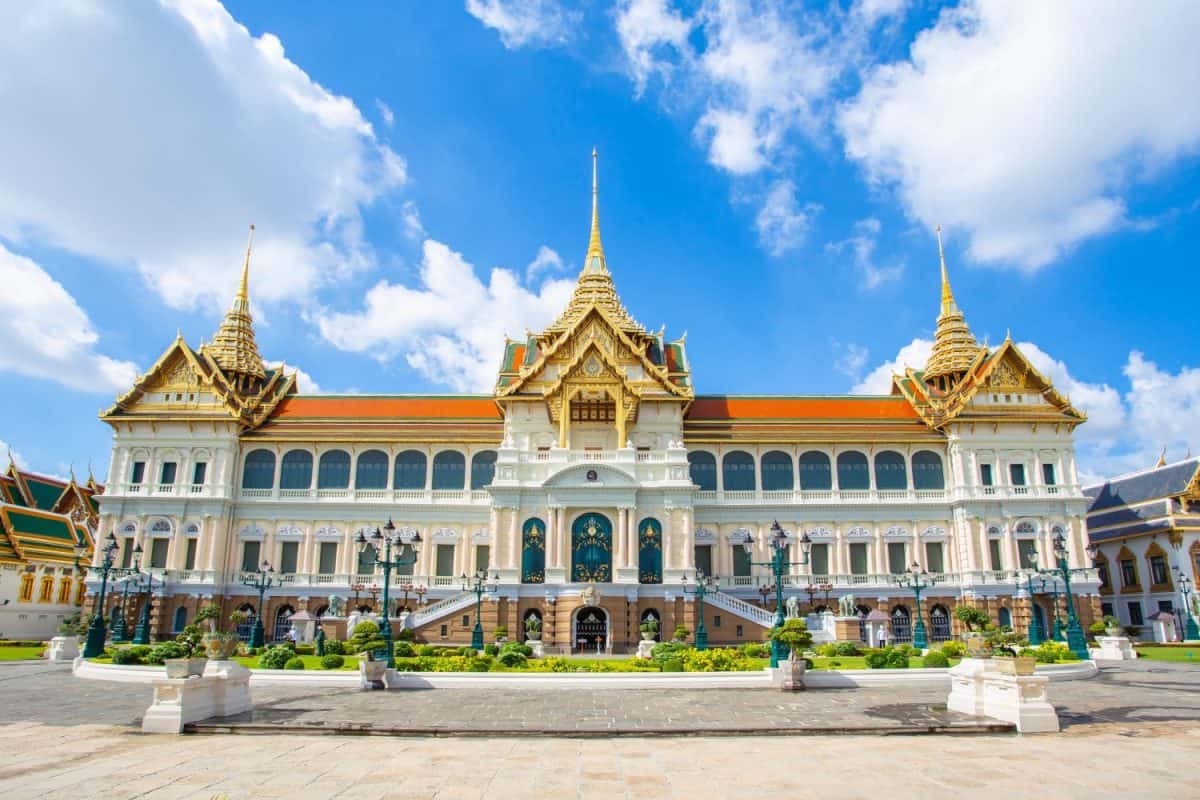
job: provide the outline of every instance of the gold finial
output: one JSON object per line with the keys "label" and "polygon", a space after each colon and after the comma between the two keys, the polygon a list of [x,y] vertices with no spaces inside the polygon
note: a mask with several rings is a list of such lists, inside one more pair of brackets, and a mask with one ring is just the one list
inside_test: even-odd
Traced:
{"label": "gold finial", "polygon": [[601,273],[607,272],[600,234],[598,214],[598,154],[596,148],[593,148],[592,156],[593,160],[593,178],[592,195],[593,202],[590,237],[585,260],[584,273],[592,272]]}
{"label": "gold finial", "polygon": [[941,227],[937,224],[935,231],[937,236],[941,281],[941,305],[936,328],[934,345],[925,369],[926,382],[948,392],[957,382],[973,362],[980,348],[953,296],[949,280],[941,234]]}
{"label": "gold finial", "polygon": [[941,312],[944,314],[954,310],[955,303],[948,277],[948,273],[945,260],[942,240],[941,235],[941,229],[940,224],[935,227],[938,245],[941,279]]}
{"label": "gold finial", "polygon": [[1010,342],[1012,341],[1011,332],[1011,328],[1006,328],[1006,335],[1005,340],[1006,342]]}
{"label": "gold finial", "polygon": [[249,224],[249,235],[244,265],[238,292],[237,299],[248,302],[248,273],[251,253],[255,228],[255,224]]}
{"label": "gold finial", "polygon": [[16,467],[14,455],[10,445],[7,448],[7,455],[8,457],[10,470]]}
{"label": "gold finial", "polygon": [[1160,456],[1156,465],[1156,468],[1163,467],[1166,465],[1166,459],[1165,459],[1167,447],[1164,445],[1160,454]]}

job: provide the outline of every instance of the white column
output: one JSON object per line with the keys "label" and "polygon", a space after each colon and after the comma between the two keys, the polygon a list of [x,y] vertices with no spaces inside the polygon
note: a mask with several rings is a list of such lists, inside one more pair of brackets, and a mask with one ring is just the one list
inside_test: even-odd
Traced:
{"label": "white column", "polygon": [[518,507],[511,507],[509,510],[510,515],[508,535],[508,542],[506,551],[507,557],[506,564],[507,568],[512,569],[517,568],[521,549],[520,530],[519,522],[520,512]]}
{"label": "white column", "polygon": [[686,569],[694,570],[696,566],[695,561],[695,534],[691,508],[682,510],[683,544],[683,562],[682,567]]}
{"label": "white column", "polygon": [[1007,561],[1006,568],[1009,570],[1016,570],[1020,568],[1017,548],[1011,523],[1006,520],[1003,530],[1003,547]]}
{"label": "white column", "polygon": [[546,515],[546,528],[545,549],[546,565],[549,567],[558,567],[557,517],[557,510],[552,507],[548,507]]}
{"label": "white column", "polygon": [[558,566],[562,568],[570,569],[570,546],[569,533],[566,529],[566,511],[565,507],[558,507],[555,513],[557,514]]}
{"label": "white column", "polygon": [[927,566],[924,552],[922,551],[920,535],[919,534],[917,522],[912,522],[912,551],[910,561],[919,564],[922,568],[927,570]]}

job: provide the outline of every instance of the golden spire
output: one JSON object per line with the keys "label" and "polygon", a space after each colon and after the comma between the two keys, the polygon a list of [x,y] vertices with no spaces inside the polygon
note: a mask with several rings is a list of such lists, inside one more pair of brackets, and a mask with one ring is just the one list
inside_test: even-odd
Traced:
{"label": "golden spire", "polygon": [[589,242],[585,260],[584,272],[607,272],[604,254],[601,240],[598,213],[598,192],[597,165],[598,155],[597,150],[593,148],[592,216]]}
{"label": "golden spire", "polygon": [[1156,468],[1160,468],[1166,466],[1166,446],[1164,445],[1161,452],[1157,463],[1156,464]]}
{"label": "golden spire", "polygon": [[943,391],[949,391],[958,381],[974,361],[980,350],[979,346],[954,298],[950,285],[941,238],[940,225],[935,228],[937,234],[941,277],[941,304],[936,328],[934,345],[925,369],[924,378],[926,382],[939,388]]}
{"label": "golden spire", "polygon": [[265,379],[265,368],[257,347],[253,328],[248,295],[248,273],[255,226],[252,223],[239,287],[233,303],[210,343],[202,347],[217,363],[241,392],[252,392],[258,383]]}

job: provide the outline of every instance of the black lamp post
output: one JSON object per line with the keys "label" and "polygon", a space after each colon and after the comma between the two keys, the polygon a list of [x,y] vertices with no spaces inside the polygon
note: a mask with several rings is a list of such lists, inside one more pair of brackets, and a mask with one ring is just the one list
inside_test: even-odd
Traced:
{"label": "black lamp post", "polygon": [[140,545],[136,545],[132,552],[132,568],[128,570],[121,570],[124,575],[122,597],[119,607],[119,613],[114,609],[111,631],[111,637],[114,642],[122,642],[128,640],[128,625],[127,618],[129,589],[132,576],[140,574],[140,558],[143,551]]}
{"label": "black lamp post", "polygon": [[481,601],[484,591],[493,591],[497,588],[497,584],[487,585],[488,576],[485,570],[478,570],[469,581],[465,573],[461,577],[462,585],[465,591],[473,591],[477,597],[476,605],[475,622],[472,634],[472,649],[480,651],[484,648],[483,631],[481,623]]}
{"label": "black lamp post", "polygon": [[[104,541],[104,546],[101,552],[102,558],[99,566],[102,578],[99,596],[88,632],[83,657],[88,658],[94,658],[103,654],[106,635],[106,630],[103,616],[106,591],[109,573],[112,571],[118,547],[114,533],[110,532]],[[81,556],[82,547],[77,547],[76,554]]]}
{"label": "black lamp post", "polygon": [[[386,660],[388,669],[395,668],[393,637],[389,615],[389,607],[390,576],[393,569],[397,570],[415,564],[418,558],[418,549],[414,546],[422,541],[419,532],[415,533],[408,545],[402,541],[390,517],[382,530],[376,528],[369,540],[360,530],[355,542],[361,555],[369,544],[373,546],[375,554],[373,558],[374,566],[382,567],[384,576],[383,593],[383,601],[381,611],[381,638],[385,641],[387,651]],[[379,559],[379,553],[382,546],[384,557]],[[397,556],[393,558],[392,547],[396,548]],[[412,552],[405,556],[404,551],[406,547]]]}
{"label": "black lamp post", "polygon": [[264,560],[257,571],[250,573],[251,578],[243,577],[242,581],[243,585],[256,589],[258,593],[258,606],[248,645],[250,649],[263,647],[265,642],[265,633],[263,624],[265,591],[275,583],[272,577],[274,570],[269,562]]}
{"label": "black lamp post", "polygon": [[689,589],[685,575],[682,579],[683,583],[682,589],[685,594],[693,594],[697,600],[698,618],[695,636],[695,649],[699,651],[707,650],[708,646],[707,632],[704,619],[704,599],[707,594],[716,589],[715,583],[711,577],[704,574],[703,570],[697,568],[695,572],[696,585],[694,589]]}
{"label": "black lamp post", "polygon": [[1193,614],[1190,599],[1192,592],[1192,580],[1177,566],[1177,586],[1183,598],[1184,614],[1186,620],[1185,627],[1184,640],[1191,641],[1200,639],[1200,632]]}
{"label": "black lamp post", "polygon": [[937,582],[915,560],[906,574],[897,577],[896,582],[901,588],[908,588],[914,591],[917,616],[917,621],[913,633],[913,647],[924,651],[928,646],[927,637],[920,600],[921,591],[932,586]]}
{"label": "black lamp post", "polygon": [[[808,564],[811,547],[811,541],[806,532],[800,535],[801,561],[790,561],[787,556],[789,541],[787,535],[776,520],[771,527],[771,536],[768,542],[772,551],[771,560],[764,562],[749,561],[752,566],[769,566],[775,579],[776,610],[774,628],[783,627],[785,620],[782,592],[784,577],[791,566],[804,566]],[[774,668],[789,656],[789,648],[782,641],[772,641],[770,666]],[[743,544],[746,555],[752,556],[753,540],[748,538]]]}
{"label": "black lamp post", "polygon": [[153,601],[153,576],[148,569],[143,575],[145,576],[145,595],[132,643],[138,645],[150,645],[150,624],[151,608]]}
{"label": "black lamp post", "polygon": [[[1060,531],[1053,537],[1053,550],[1056,566],[1050,569],[1039,569],[1040,573],[1063,579],[1067,608],[1067,641],[1069,649],[1081,660],[1089,660],[1089,655],[1085,637],[1076,614],[1070,583],[1071,574],[1086,572],[1086,569],[1069,568],[1067,543],[1064,534]],[[1094,561],[1095,545],[1087,547],[1089,557]]]}

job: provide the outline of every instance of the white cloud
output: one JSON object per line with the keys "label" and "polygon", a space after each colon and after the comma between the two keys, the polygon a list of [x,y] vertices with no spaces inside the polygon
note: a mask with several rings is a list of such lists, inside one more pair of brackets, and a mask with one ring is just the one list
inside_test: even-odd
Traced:
{"label": "white cloud", "polygon": [[881,224],[876,218],[867,218],[855,222],[855,234],[847,239],[826,244],[826,251],[833,253],[840,253],[849,250],[853,255],[854,263],[861,273],[861,285],[863,289],[870,290],[877,288],[885,283],[898,279],[903,273],[904,269],[903,263],[896,263],[885,266],[878,266],[875,260],[875,252],[878,237],[881,231]]}
{"label": "white cloud", "polygon": [[629,72],[634,81],[637,96],[642,94],[651,78],[657,75],[665,82],[669,82],[674,69],[671,60],[686,51],[686,40],[692,29],[692,22],[683,19],[680,13],[669,6],[668,0],[620,0],[616,7],[615,25],[623,50],[629,62]]}
{"label": "white cloud", "polygon": [[[1136,351],[1130,352],[1123,370],[1129,386],[1123,391],[1104,382],[1086,382],[1072,375],[1064,363],[1030,342],[1018,342],[1017,347],[1044,376],[1077,408],[1088,414],[1088,421],[1076,429],[1074,438],[1080,478],[1084,483],[1093,483],[1104,478],[1153,466],[1162,448],[1166,446],[1169,460],[1182,458],[1187,452],[1200,453],[1200,368],[1182,367],[1176,374],[1165,371]],[[903,374],[905,365],[920,369],[926,362],[933,343],[929,340],[916,339],[902,348],[895,359],[879,365],[850,390],[857,394],[880,394],[890,392],[892,374]]]}
{"label": "white cloud", "polygon": [[380,99],[376,99],[375,103],[381,119],[386,127],[391,128],[394,124],[395,117],[393,111],[389,105]]}
{"label": "white cloud", "polygon": [[821,208],[812,203],[802,207],[797,199],[794,184],[788,180],[779,180],[770,187],[755,222],[761,243],[775,256],[780,256],[800,246],[805,238],[813,215]]}
{"label": "white cloud", "polygon": [[548,246],[542,245],[539,249],[534,259],[526,268],[526,281],[532,284],[539,274],[545,272],[558,272],[564,269],[565,265],[562,259],[557,252]]}
{"label": "white cloud", "polygon": [[577,25],[580,19],[578,12],[565,10],[557,0],[466,0],[466,10],[487,27],[497,31],[505,48],[515,49],[525,46],[551,46],[565,43],[570,39],[573,27]]}
{"label": "white cloud", "polygon": [[1030,5],[999,0],[975,0],[942,12],[934,26],[917,37],[908,60],[878,67],[867,76],[860,94],[841,108],[838,124],[846,140],[846,155],[860,163],[873,183],[894,187],[908,213],[930,227],[937,223],[968,232],[970,256],[977,260],[1037,269],[1080,242],[1129,222],[1125,197],[1130,187],[1200,146],[1200,107],[1193,90],[1200,82],[1200,53],[1193,34],[1200,26],[1200,3],[1158,2],[1134,14],[1120,4],[1074,0]]}
{"label": "white cloud", "polygon": [[351,313],[326,313],[319,321],[321,335],[341,350],[370,354],[382,362],[400,355],[429,379],[458,391],[490,391],[494,386],[502,354],[504,334],[520,338],[526,329],[542,329],[566,306],[575,284],[568,280],[547,280],[536,293],[523,286],[512,270],[493,268],[486,284],[477,277],[473,266],[444,244],[430,239],[424,242],[419,284],[416,288],[381,281],[367,292],[364,310]]}
{"label": "white cloud", "polygon": [[835,341],[834,348],[839,354],[833,365],[835,370],[857,382],[869,357],[869,351],[866,347],[853,343],[842,344]]}
{"label": "white cloud", "polygon": [[0,285],[6,288],[0,295],[0,370],[51,381],[77,391],[106,394],[127,390],[137,377],[137,368],[132,362],[117,360],[96,351],[99,337],[88,316],[62,285],[56,281],[31,259],[12,253],[0,244]]}
{"label": "white cloud", "polygon": [[900,349],[896,358],[878,365],[850,389],[851,394],[890,394],[893,375],[903,375],[907,367],[922,369],[928,360],[933,344],[932,340],[917,338]]}
{"label": "white cloud", "polygon": [[287,373],[296,373],[297,379],[297,392],[306,395],[327,393],[320,386],[305,370],[285,362],[277,361],[265,361],[269,369],[276,369],[283,367]]}
{"label": "white cloud", "polygon": [[407,201],[402,205],[401,212],[401,216],[404,227],[404,232],[406,237],[416,240],[424,237],[426,232],[422,223],[418,209],[415,203],[411,201]]}
{"label": "white cloud", "polygon": [[158,3],[106,3],[99,0],[50,0],[39,4],[0,3],[0,104],[7,118],[21,123],[0,125],[0,235],[17,244],[46,244],[138,271],[171,306],[183,307],[199,302],[223,309],[235,286],[246,224],[259,225],[251,287],[256,300],[305,297],[318,285],[334,283],[371,262],[362,243],[360,209],[405,182],[405,162],[383,143],[352,101],[321,87],[285,55],[280,40],[267,32],[256,39],[215,0],[164,0]]}

